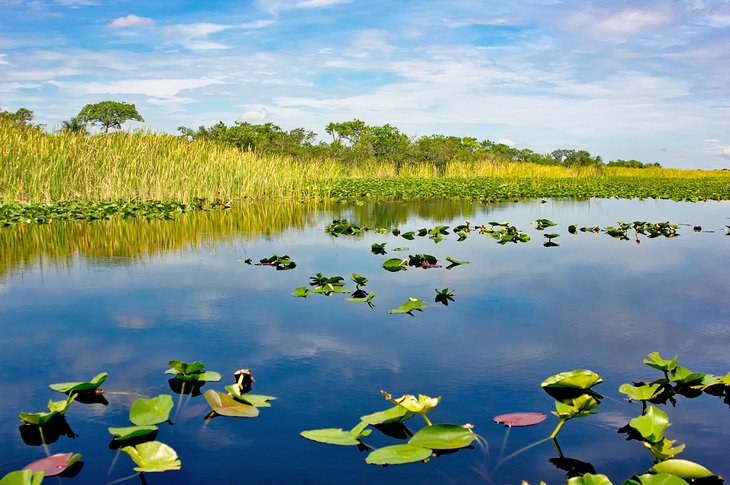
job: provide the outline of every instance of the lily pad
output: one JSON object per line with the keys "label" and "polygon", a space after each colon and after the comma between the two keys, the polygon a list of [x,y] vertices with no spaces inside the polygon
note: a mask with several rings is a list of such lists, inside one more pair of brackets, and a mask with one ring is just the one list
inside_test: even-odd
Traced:
{"label": "lily pad", "polygon": [[409,444],[399,444],[378,449],[370,453],[366,459],[366,463],[378,465],[394,465],[411,463],[428,460],[432,454],[432,450]]}
{"label": "lily pad", "polygon": [[714,477],[713,473],[703,466],[687,460],[677,459],[671,459],[655,464],[648,472],[659,473],[667,473],[685,479],[693,479]]}
{"label": "lily pad", "polygon": [[168,420],[170,412],[174,405],[171,395],[164,394],[150,399],[138,398],[132,405],[130,411],[130,421],[134,424],[140,426],[146,426],[158,424]]}
{"label": "lily pad", "polygon": [[612,483],[607,476],[600,474],[593,474],[587,473],[581,476],[569,478],[567,481],[567,485],[612,485]]}
{"label": "lily pad", "polygon": [[237,401],[233,396],[212,389],[204,392],[204,397],[212,409],[219,415],[234,417],[255,417],[259,415],[259,411],[257,407]]}
{"label": "lily pad", "polygon": [[95,390],[108,378],[108,373],[102,372],[93,378],[88,382],[73,382],[50,384],[49,387],[53,390],[64,393],[81,392],[86,392]]}
{"label": "lily pad", "polygon": [[553,388],[565,388],[587,390],[603,381],[601,377],[593,371],[582,369],[575,370],[561,373],[552,376],[544,380],[541,385],[544,389]]}
{"label": "lily pad", "polygon": [[619,387],[619,392],[626,394],[631,399],[639,401],[644,401],[653,399],[659,396],[663,391],[663,387],[661,383],[652,383],[652,384],[640,386],[636,386],[628,384],[624,384]]}
{"label": "lily pad", "polygon": [[271,407],[271,404],[267,401],[275,400],[276,397],[267,395],[249,394],[241,394],[239,385],[233,384],[225,387],[234,398],[247,404],[257,407]]}
{"label": "lily pad", "polygon": [[517,413],[512,413],[504,414],[494,417],[493,419],[495,423],[502,424],[509,427],[523,427],[535,425],[543,422],[546,418],[546,414],[542,413],[528,412],[519,412]]}
{"label": "lily pad", "polygon": [[82,459],[83,455],[69,452],[56,454],[40,459],[29,464],[24,467],[24,470],[29,470],[33,472],[42,472],[45,477],[59,475]]}
{"label": "lily pad", "polygon": [[386,410],[366,415],[361,417],[361,420],[371,425],[399,423],[408,419],[415,414],[402,406],[398,405]]}
{"label": "lily pad", "polygon": [[389,314],[408,314],[413,316],[413,311],[423,311],[423,309],[428,307],[428,305],[423,304],[423,301],[418,299],[413,298],[409,298],[409,300],[405,302],[399,307],[388,311]]}
{"label": "lily pad", "polygon": [[36,472],[29,470],[19,470],[17,471],[13,471],[7,474],[0,479],[0,485],[39,485],[42,483],[44,475],[42,471]]}
{"label": "lily pad", "polygon": [[437,424],[420,429],[409,441],[409,444],[420,447],[439,450],[452,449],[457,449],[469,446],[476,437],[472,431],[470,425],[440,424]]}
{"label": "lily pad", "polygon": [[625,481],[623,485],[689,485],[688,482],[674,475],[664,473],[652,474],[647,473],[643,475],[637,476],[629,480]]}
{"label": "lily pad", "polygon": [[154,432],[158,430],[157,426],[151,425],[149,426],[136,426],[115,428],[110,426],[108,429],[109,433],[113,435],[115,441],[124,441],[140,437]]}
{"label": "lily pad", "polygon": [[394,272],[406,270],[408,263],[407,259],[392,258],[387,260],[383,263],[383,268],[390,272]]}
{"label": "lily pad", "polygon": [[629,425],[632,429],[636,430],[641,435],[643,439],[650,443],[659,443],[664,437],[664,432],[669,425],[668,416],[660,409],[654,406],[648,406],[641,416],[630,420]]}
{"label": "lily pad", "polygon": [[130,446],[123,447],[121,450],[129,455],[138,466],[133,469],[138,472],[161,472],[173,470],[180,470],[181,463],[175,450],[168,445],[158,441],[152,441]]}
{"label": "lily pad", "polygon": [[354,434],[350,431],[345,430],[338,428],[328,428],[326,429],[322,429],[303,431],[299,434],[303,437],[317,442],[336,445],[345,446],[359,445],[360,443],[359,436]]}

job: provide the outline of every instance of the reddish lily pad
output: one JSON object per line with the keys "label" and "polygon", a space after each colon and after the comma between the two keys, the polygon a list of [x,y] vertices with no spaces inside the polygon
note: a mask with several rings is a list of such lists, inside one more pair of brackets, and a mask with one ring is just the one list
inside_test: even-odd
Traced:
{"label": "reddish lily pad", "polygon": [[535,425],[543,422],[546,418],[546,414],[542,413],[524,412],[519,412],[517,413],[512,413],[500,415],[493,418],[494,422],[510,427],[522,427]]}
{"label": "reddish lily pad", "polygon": [[56,454],[40,459],[29,464],[24,467],[24,470],[29,470],[33,472],[43,471],[45,477],[58,475],[62,473],[83,458],[81,454],[76,454],[69,452]]}

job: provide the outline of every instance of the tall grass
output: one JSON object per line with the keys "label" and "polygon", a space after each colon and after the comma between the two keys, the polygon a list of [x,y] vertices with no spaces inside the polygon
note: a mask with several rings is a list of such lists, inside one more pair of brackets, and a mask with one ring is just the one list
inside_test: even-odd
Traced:
{"label": "tall grass", "polygon": [[191,142],[172,135],[148,133],[118,133],[102,136],[82,136],[69,133],[48,134],[36,129],[25,128],[0,120],[0,203],[49,202],[64,200],[115,200],[124,199],[189,201],[196,198],[236,201],[251,199],[326,197],[343,181],[366,179],[424,179],[485,177],[528,181],[537,186],[544,180],[567,179],[646,178],[689,178],[722,177],[730,181],[728,172],[704,172],[654,168],[642,169],[603,167],[569,168],[557,166],[487,160],[476,162],[452,162],[437,166],[428,164],[405,164],[377,161],[349,164],[333,159],[310,161],[244,151],[232,147],[205,141]]}

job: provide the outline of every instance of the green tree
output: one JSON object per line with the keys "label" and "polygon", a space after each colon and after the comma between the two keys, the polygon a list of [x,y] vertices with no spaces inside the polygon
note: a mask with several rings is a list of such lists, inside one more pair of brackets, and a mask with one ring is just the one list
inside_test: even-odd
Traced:
{"label": "green tree", "polygon": [[24,126],[33,127],[32,121],[34,116],[34,112],[26,108],[20,108],[14,113],[3,110],[0,110],[0,119],[4,119],[17,124]]}
{"label": "green tree", "polygon": [[61,129],[62,132],[70,133],[83,134],[87,134],[86,125],[78,116],[76,116],[62,122]]}
{"label": "green tree", "polygon": [[122,124],[127,121],[134,120],[144,123],[144,120],[137,111],[135,105],[123,102],[107,101],[85,105],[77,116],[82,123],[89,123],[93,125],[100,124],[104,129],[107,134],[110,128],[120,129]]}

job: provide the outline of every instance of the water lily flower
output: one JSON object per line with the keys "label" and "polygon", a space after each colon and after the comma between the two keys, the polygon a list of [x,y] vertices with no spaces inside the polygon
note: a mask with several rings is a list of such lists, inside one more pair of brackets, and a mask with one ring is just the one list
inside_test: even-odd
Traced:
{"label": "water lily flower", "polygon": [[437,406],[441,400],[441,396],[434,398],[419,394],[418,399],[414,395],[406,394],[397,399],[393,399],[392,395],[382,390],[380,391],[386,399],[410,411],[421,415],[430,427],[431,423],[425,415]]}

